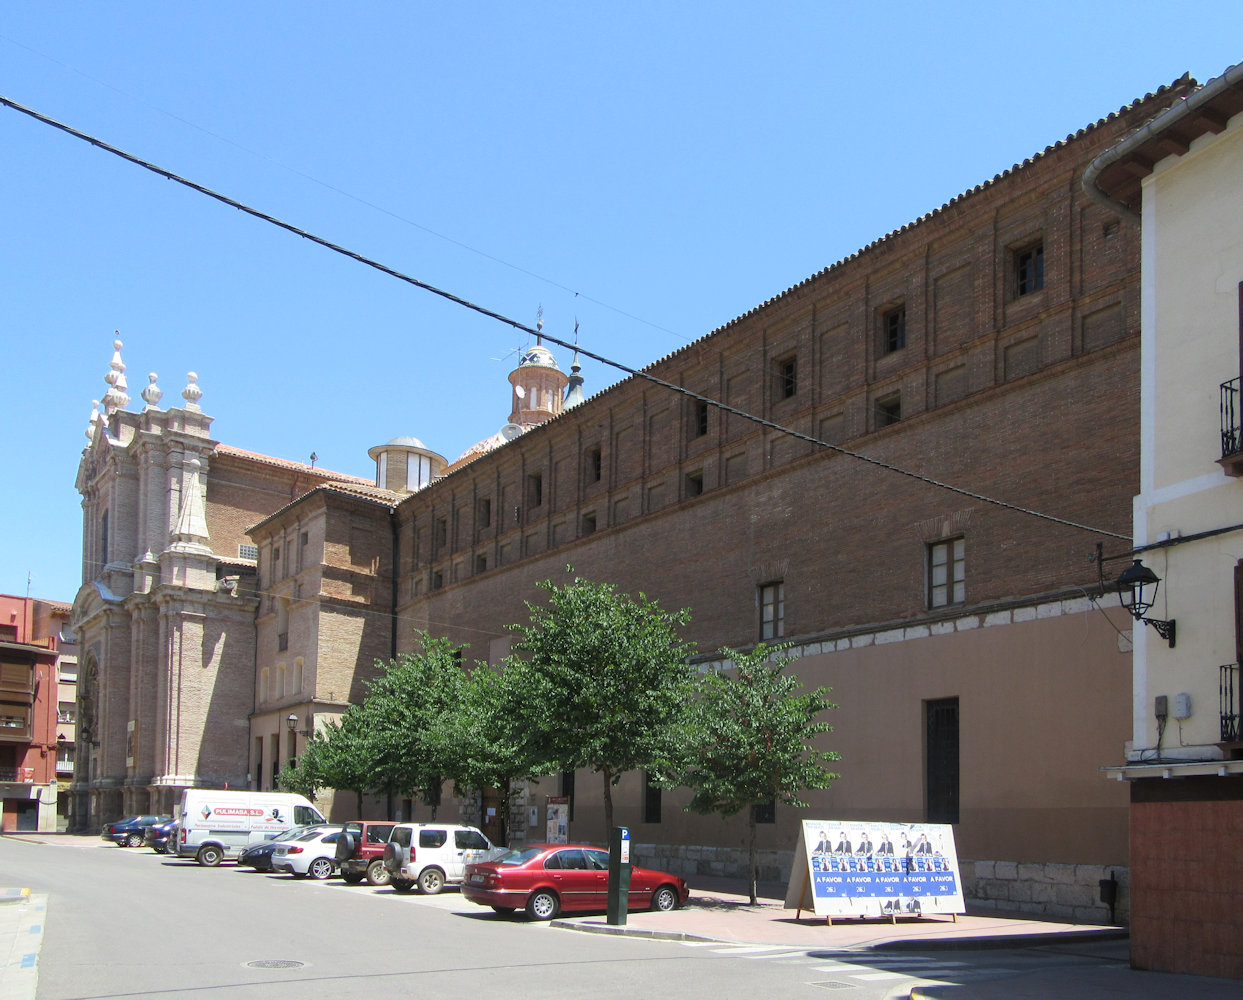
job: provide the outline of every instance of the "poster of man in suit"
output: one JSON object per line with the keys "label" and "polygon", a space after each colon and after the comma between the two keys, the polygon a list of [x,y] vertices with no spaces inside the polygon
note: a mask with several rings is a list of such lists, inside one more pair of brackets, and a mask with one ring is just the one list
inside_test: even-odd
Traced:
{"label": "poster of man in suit", "polygon": [[921,917],[928,914],[954,914],[966,912],[952,825],[923,823],[888,823],[823,819],[802,821],[795,851],[795,860],[785,902],[787,908],[807,909],[823,916]]}

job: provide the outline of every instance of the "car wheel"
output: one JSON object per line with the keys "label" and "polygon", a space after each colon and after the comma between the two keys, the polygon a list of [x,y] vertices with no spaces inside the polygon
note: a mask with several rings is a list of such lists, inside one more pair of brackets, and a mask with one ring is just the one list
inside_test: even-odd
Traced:
{"label": "car wheel", "polygon": [[664,884],[653,893],[651,904],[653,910],[664,912],[672,911],[679,906],[679,898],[675,888]]}
{"label": "car wheel", "polygon": [[382,860],[376,859],[369,864],[366,873],[366,880],[369,885],[374,886],[382,886],[390,883],[390,873],[384,865]]}
{"label": "car wheel", "polygon": [[526,904],[526,911],[532,919],[544,921],[553,919],[559,911],[560,905],[556,894],[549,890],[539,890],[530,896]]}
{"label": "car wheel", "polygon": [[414,881],[407,879],[394,877],[390,879],[390,883],[394,890],[401,893],[409,893],[414,887]]}
{"label": "car wheel", "polygon": [[196,855],[196,859],[199,865],[206,867],[217,867],[221,862],[223,857],[223,853],[221,849],[213,845],[208,845],[200,849]]}
{"label": "car wheel", "polygon": [[345,882],[349,884],[360,884],[363,880],[363,876],[355,873],[343,874],[342,877]]}
{"label": "car wheel", "polygon": [[313,859],[309,866],[308,873],[313,879],[322,880],[326,879],[332,875],[334,868],[333,860],[325,857]]}
{"label": "car wheel", "polygon": [[432,895],[440,893],[444,886],[444,874],[439,868],[427,868],[419,874],[419,889],[425,894]]}
{"label": "car wheel", "polygon": [[514,907],[493,905],[491,908],[498,914],[507,916],[513,913],[515,908]]}
{"label": "car wheel", "polygon": [[128,835],[125,840],[125,845],[132,848],[137,848],[141,846],[143,841],[143,836],[139,833],[135,832]]}

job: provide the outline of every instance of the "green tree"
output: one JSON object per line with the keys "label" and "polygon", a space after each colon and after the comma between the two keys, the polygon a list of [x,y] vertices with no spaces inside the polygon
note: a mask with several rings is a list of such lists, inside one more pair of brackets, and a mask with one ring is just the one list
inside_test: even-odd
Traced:
{"label": "green tree", "polygon": [[366,753],[369,762],[370,788],[391,797],[395,794],[418,795],[436,814],[445,775],[452,769],[452,760],[445,757],[444,742],[433,737],[438,721],[455,711],[463,696],[465,677],[461,664],[462,648],[445,639],[420,631],[421,652],[405,653],[383,666],[383,673],[368,683],[368,694],[363,703],[361,724],[367,726]]}
{"label": "green tree", "polygon": [[439,719],[427,740],[436,744],[435,756],[444,763],[446,777],[452,778],[458,788],[497,788],[500,798],[500,843],[508,844],[509,815],[521,781],[550,773],[550,766],[538,743],[539,735],[526,727],[528,695],[515,671],[506,669],[497,670],[479,662],[465,680],[461,698],[455,709]]}
{"label": "green tree", "polygon": [[544,752],[546,772],[586,767],[602,775],[606,826],[613,825],[612,789],[623,773],[669,757],[668,742],[692,696],[695,670],[685,662],[694,645],[679,638],[676,629],[689,621],[689,610],[667,612],[641,594],[636,598],[618,593],[614,587],[577,578],[562,587],[548,580],[537,585],[550,595],[546,607],[528,602],[531,624],[510,626],[519,636],[505,669],[524,692],[522,721]]}
{"label": "green tree", "polygon": [[277,783],[283,790],[301,793],[312,800],[322,788],[353,791],[356,796],[358,816],[362,814],[362,795],[371,789],[372,771],[369,742],[370,732],[363,706],[348,706],[340,720],[327,720],[308,740],[294,767],[285,767],[278,776]]}
{"label": "green tree", "polygon": [[833,730],[829,723],[817,721],[824,711],[837,707],[828,700],[829,688],[821,687],[798,694],[802,686],[796,675],[784,673],[792,658],[774,655],[775,651],[762,644],[746,654],[723,648],[721,653],[734,663],[730,671],[705,673],[684,733],[682,766],[662,774],[665,786],[688,786],[694,794],[686,810],[707,814],[734,815],[747,808],[749,815],[749,888],[751,905],[756,904],[756,808],[770,803],[806,807],[801,795],[804,790],[827,788],[838,775],[826,769],[825,762],[841,759],[837,753],[813,748],[813,737]]}

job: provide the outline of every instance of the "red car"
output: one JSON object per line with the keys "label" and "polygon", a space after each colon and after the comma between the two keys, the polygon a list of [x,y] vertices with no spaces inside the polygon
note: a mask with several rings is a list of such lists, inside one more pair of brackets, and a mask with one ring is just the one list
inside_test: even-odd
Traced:
{"label": "red car", "polygon": [[[604,911],[607,907],[609,854],[606,850],[580,845],[551,845],[543,844],[512,851],[493,861],[471,864],[466,867],[462,893],[467,899],[506,914],[524,907],[529,916],[537,920],[550,920],[562,911]],[[630,909],[650,908],[663,911],[675,909],[687,901],[690,889],[681,877],[632,865],[628,905]]]}

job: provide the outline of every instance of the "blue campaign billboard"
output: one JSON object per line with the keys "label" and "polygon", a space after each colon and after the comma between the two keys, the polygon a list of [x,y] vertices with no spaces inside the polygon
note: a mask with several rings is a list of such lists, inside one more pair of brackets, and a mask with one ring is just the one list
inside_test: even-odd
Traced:
{"label": "blue campaign billboard", "polygon": [[785,906],[798,907],[826,916],[917,916],[927,913],[951,914],[965,912],[952,826],[919,822],[909,824],[851,821],[803,820]]}

